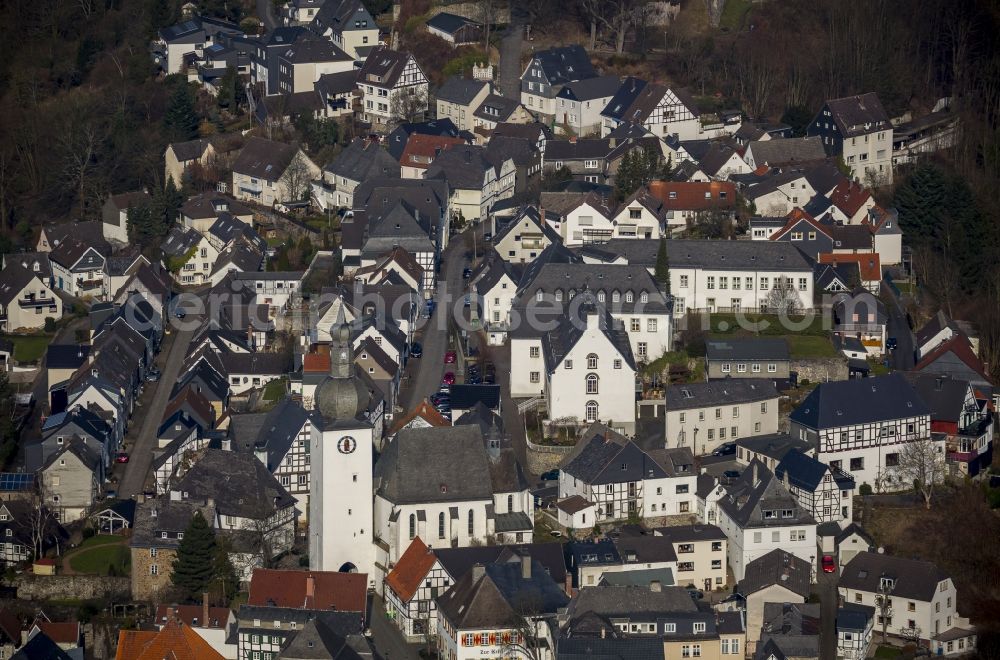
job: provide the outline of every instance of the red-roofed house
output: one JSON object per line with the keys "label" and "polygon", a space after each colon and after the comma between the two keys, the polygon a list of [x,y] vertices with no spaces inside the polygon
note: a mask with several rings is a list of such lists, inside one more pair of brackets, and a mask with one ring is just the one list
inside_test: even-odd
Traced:
{"label": "red-roofed house", "polygon": [[116,660],[163,660],[167,658],[174,660],[225,660],[224,656],[216,651],[190,627],[171,618],[158,632],[139,630],[123,630],[119,632]]}
{"label": "red-roofed house", "polygon": [[406,428],[421,428],[451,426],[450,421],[443,417],[425,398],[416,408],[403,417],[399,418],[394,424],[390,431],[391,436]]}
{"label": "red-roofed house", "polygon": [[837,185],[829,196],[832,203],[843,215],[847,224],[861,224],[868,216],[868,211],[876,205],[875,201],[868,190],[861,184],[845,179]]}
{"label": "red-roofed house", "polygon": [[363,620],[366,609],[368,578],[367,574],[324,571],[293,571],[256,568],[250,582],[248,604],[252,606],[269,606],[315,610],[333,610],[345,612],[360,612]]}
{"label": "red-roofed house", "polygon": [[449,589],[451,581],[432,550],[417,536],[412,541],[385,579],[385,595],[387,607],[396,615],[392,618],[408,641],[422,641],[428,632],[433,633],[437,628],[437,614],[435,598]]}
{"label": "red-roofed house", "polygon": [[41,632],[49,637],[60,648],[65,651],[77,648],[81,645],[82,637],[81,630],[79,622],[62,622],[36,621],[32,628],[28,633],[28,639],[34,636],[37,632]]}
{"label": "red-roofed house", "polygon": [[874,253],[864,254],[825,253],[819,255],[819,263],[836,265],[856,264],[859,270],[861,286],[874,294],[878,294],[882,277],[880,260],[879,255]]}
{"label": "red-roofed house", "polygon": [[157,608],[153,624],[160,630],[172,619],[189,627],[225,658],[237,658],[237,643],[227,644],[226,641],[236,624],[236,619],[232,611],[225,607],[208,607],[207,593],[202,605],[161,605]]}
{"label": "red-roofed house", "polygon": [[715,181],[705,182],[692,182],[654,181],[649,184],[650,193],[663,203],[666,214],[666,225],[674,230],[684,230],[690,222],[694,222],[703,214],[711,212],[722,212],[732,219],[736,203],[736,189],[732,182]]}
{"label": "red-roofed house", "polygon": [[[922,357],[913,370],[944,375],[949,375],[955,378],[967,380],[976,388],[991,391],[994,386],[985,364],[976,354],[966,336],[962,334],[956,334],[938,346]],[[997,405],[997,397],[994,395],[994,405]]]}
{"label": "red-roofed house", "polygon": [[410,136],[400,158],[401,178],[424,179],[424,173],[438,155],[450,146],[465,144],[465,139],[443,135],[427,135],[418,133]]}

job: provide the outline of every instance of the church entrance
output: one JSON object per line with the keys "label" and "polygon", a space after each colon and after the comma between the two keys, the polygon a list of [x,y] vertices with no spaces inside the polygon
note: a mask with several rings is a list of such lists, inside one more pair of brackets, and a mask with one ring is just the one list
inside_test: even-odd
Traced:
{"label": "church entrance", "polygon": [[358,571],[357,567],[353,563],[349,562],[346,562],[340,567],[339,572],[350,573],[357,573]]}

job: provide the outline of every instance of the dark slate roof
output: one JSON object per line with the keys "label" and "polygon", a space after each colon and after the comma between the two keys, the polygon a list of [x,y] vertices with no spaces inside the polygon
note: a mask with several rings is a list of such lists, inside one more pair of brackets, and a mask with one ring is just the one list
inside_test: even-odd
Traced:
{"label": "dark slate roof", "polygon": [[[582,446],[576,456],[561,466],[562,471],[585,483],[592,485],[610,484],[643,480],[649,478],[664,478],[668,476],[663,468],[631,441],[623,445],[599,435],[593,435],[588,442],[580,443]],[[629,467],[625,470],[620,470],[623,463]]]}
{"label": "dark slate roof", "polygon": [[[397,51],[384,47],[379,47],[369,54],[359,72],[358,80],[380,87],[391,88],[395,87],[410,57],[409,53]],[[377,76],[378,82],[374,81]]]}
{"label": "dark slate roof", "polygon": [[753,158],[757,166],[766,165],[772,167],[794,163],[800,163],[823,160],[826,156],[823,146],[822,140],[818,135],[808,137],[774,139],[754,142],[747,149],[753,153]]}
{"label": "dark slate roof", "polygon": [[901,373],[896,372],[873,378],[826,382],[816,387],[790,415],[790,420],[811,429],[822,429],[929,415],[930,410],[907,380]]}
{"label": "dark slate roof", "polygon": [[869,92],[864,94],[830,100],[826,104],[832,114],[833,120],[837,123],[840,133],[845,137],[851,137],[882,130],[890,125],[890,120],[876,93]]}
{"label": "dark slate roof", "polygon": [[935,421],[959,422],[962,415],[966,397],[971,384],[966,380],[944,375],[940,375],[924,372],[904,372],[903,376],[907,379],[930,410],[931,419]]}
{"label": "dark slate roof", "polygon": [[550,84],[557,85],[593,77],[597,75],[584,48],[578,45],[551,48],[534,54],[533,61],[539,64]]}
{"label": "dark slate roof", "polygon": [[205,501],[212,498],[220,514],[259,520],[274,515],[277,510],[294,506],[295,499],[254,455],[218,449],[206,449],[202,457],[172,487],[174,491],[186,493],[190,499]]}
{"label": "dark slate roof", "polygon": [[[310,617],[282,650],[281,656],[298,660],[360,660],[364,657],[369,658],[373,656],[371,645],[364,636],[357,634],[349,634],[342,623],[329,615],[349,614],[342,612],[316,612],[316,618]],[[352,623],[357,621],[357,616],[351,612],[349,619]]]}
{"label": "dark slate roof", "polygon": [[495,166],[485,157],[485,148],[480,146],[464,145],[448,147],[437,156],[425,174],[425,179],[432,179],[439,178],[445,180],[451,189],[462,189],[480,191],[484,188],[485,173]]}
{"label": "dark slate roof", "polygon": [[441,12],[426,21],[427,28],[434,28],[448,34],[453,34],[466,25],[479,25],[479,24],[465,17],[446,12]]}
{"label": "dark slate roof", "polygon": [[666,410],[683,410],[710,406],[729,405],[767,400],[780,396],[770,381],[759,379],[726,378],[728,379],[706,382],[698,382],[668,386],[665,392]]}
{"label": "dark slate roof", "polygon": [[15,653],[11,656],[11,660],[72,660],[72,656],[60,648],[49,636],[42,632],[38,632],[25,644]]}
{"label": "dark slate roof", "polygon": [[278,466],[296,440],[303,427],[308,420],[308,414],[298,401],[286,397],[267,413],[261,416],[256,435],[251,437],[250,429],[237,424],[236,420],[244,415],[234,415],[231,422],[230,435],[236,443],[249,442],[257,451],[266,451],[266,467],[273,472]]}
{"label": "dark slate roof", "polygon": [[233,165],[233,171],[245,175],[272,181],[278,180],[287,168],[298,151],[297,146],[258,137],[251,137],[240,152]]}
{"label": "dark slate roof", "polygon": [[617,75],[603,75],[567,83],[558,93],[556,97],[577,101],[589,101],[604,98],[609,98],[614,96],[621,84]]}
{"label": "dark slate roof", "polygon": [[805,451],[811,450],[811,444],[785,433],[777,433],[738,439],[736,443],[738,447],[742,447],[756,454],[760,454],[780,462],[788,452],[794,449]]}
{"label": "dark slate roof", "polygon": [[805,490],[815,492],[821,484],[824,477],[830,469],[827,465],[814,458],[803,453],[797,449],[793,449],[787,452],[775,469],[775,476],[780,479],[784,479],[786,473],[791,484]]}
{"label": "dark slate roof", "polygon": [[451,408],[456,409],[465,409],[472,408],[477,403],[481,402],[489,408],[495,410],[500,408],[500,386],[496,385],[452,385],[451,390]]}
{"label": "dark slate roof", "polygon": [[280,375],[289,372],[291,367],[287,355],[280,353],[264,353],[260,352],[248,353],[234,353],[222,354],[221,359],[224,367],[228,375],[241,374],[264,375]]}
{"label": "dark slate roof", "polygon": [[603,573],[600,580],[599,586],[638,586],[649,587],[650,583],[659,582],[661,586],[674,586],[675,582],[673,572],[670,568],[657,568],[653,569],[640,569],[624,571],[611,571]]}
{"label": "dark slate roof", "polygon": [[875,608],[870,606],[866,606],[853,603],[844,603],[837,611],[836,626],[838,631],[864,632],[867,628],[868,624],[875,616]]}
{"label": "dark slate roof", "polygon": [[77,369],[87,360],[91,350],[91,345],[61,344],[51,344],[47,348],[45,365],[49,369]]}
{"label": "dark slate roof", "polygon": [[329,96],[334,96],[351,93],[356,88],[357,78],[357,69],[334,73],[322,74],[314,84],[314,89],[322,94]]}
{"label": "dark slate roof", "polygon": [[843,588],[874,593],[878,593],[881,577],[888,577],[895,580],[892,596],[929,602],[933,598],[939,582],[949,577],[934,564],[930,562],[871,552],[861,552],[849,561],[842,571],[839,586]]}
{"label": "dark slate roof", "polygon": [[205,151],[211,143],[208,139],[203,138],[182,142],[172,143],[169,145],[172,149],[177,160],[182,162],[189,161],[201,158]]}
{"label": "dark slate roof", "polygon": [[673,546],[673,541],[667,537],[646,535],[642,536],[629,536],[623,535],[614,542],[622,561],[628,564],[634,563],[641,564],[678,561]]}
{"label": "dark slate roof", "polygon": [[344,177],[356,182],[360,182],[377,176],[400,177],[400,165],[392,156],[377,143],[363,138],[355,138],[348,147],[341,152],[332,162],[325,166],[324,170],[338,177]]}
{"label": "dark slate roof", "polygon": [[660,591],[655,591],[646,586],[597,586],[581,589],[570,602],[567,609],[567,618],[571,621],[591,612],[610,618],[657,615],[665,615],[697,612],[697,607],[685,588],[662,586]]}
{"label": "dark slate roof", "polygon": [[433,552],[444,569],[456,581],[460,579],[477,564],[486,565],[499,562],[518,561],[521,556],[529,556],[544,568],[556,583],[563,584],[566,576],[566,568],[561,544],[531,543],[526,544],[499,546],[484,546],[460,548],[435,548]]}
{"label": "dark slate roof", "polygon": [[286,50],[282,52],[281,58],[292,63],[315,63],[344,62],[350,61],[353,59],[329,40],[305,33]]}
{"label": "dark slate roof", "polygon": [[921,347],[932,339],[936,335],[944,329],[949,328],[955,333],[959,333],[960,331],[956,323],[948,318],[943,309],[937,312],[927,323],[915,332],[915,337],[917,342],[917,346]]}
{"label": "dark slate roof", "polygon": [[783,338],[761,338],[736,338],[714,339],[706,341],[706,360],[789,360],[789,352],[787,341]]}
{"label": "dark slate roof", "polygon": [[493,499],[489,461],[484,446],[483,436],[477,424],[457,427],[402,429],[380,457],[375,469],[376,481],[376,494],[395,504],[444,502]]}
{"label": "dark slate roof", "polygon": [[[779,479],[758,459],[754,459],[750,464],[734,482],[726,487],[727,493],[717,504],[740,528],[762,528],[775,526],[802,525],[815,525],[815,521],[810,513],[802,508]],[[792,517],[788,518],[781,516],[766,518],[764,511],[792,511]]]}
{"label": "dark slate roof", "polygon": [[[740,241],[701,239],[680,239],[666,241],[671,268],[688,267],[701,267],[716,270],[775,270],[812,272],[812,264],[802,253],[789,242],[779,241]],[[632,239],[613,239],[601,245],[602,249],[612,254],[624,257],[631,264],[638,264],[650,268],[655,266],[659,243],[655,241],[639,241]]]}
{"label": "dark slate roof", "polygon": [[667,538],[673,543],[691,542],[700,541],[722,540],[726,538],[724,532],[718,527],[714,525],[702,524],[671,526],[656,529],[657,533]]}
{"label": "dark slate roof", "polygon": [[216,218],[220,212],[226,211],[234,215],[247,215],[252,213],[251,209],[241,202],[222,194],[213,192],[207,192],[200,195],[187,199],[181,207],[181,215],[194,219],[203,218]]}
{"label": "dark slate roof", "polygon": [[772,585],[781,586],[805,598],[810,594],[811,567],[809,562],[781,549],[776,549],[746,564],[744,578],[736,585],[736,592],[746,597]]}
{"label": "dark slate roof", "polygon": [[[625,78],[614,95],[600,114],[618,121],[632,121],[636,119],[628,111],[642,94],[648,83],[644,80],[630,76]],[[640,117],[639,122],[646,117]]]}
{"label": "dark slate roof", "polygon": [[[475,98],[489,83],[485,81],[462,78],[456,76],[452,76],[447,79],[435,93],[435,97],[439,100],[462,105],[469,105]],[[437,18],[448,14],[438,14]],[[427,21],[430,27],[431,21]]]}
{"label": "dark slate roof", "polygon": [[556,655],[561,660],[665,660],[664,642],[658,637],[636,637],[628,638],[589,636],[578,637],[561,637],[556,642]]}
{"label": "dark slate roof", "polygon": [[581,338],[590,322],[589,316],[596,315],[599,328],[627,365],[634,370],[636,365],[628,335],[623,321],[613,318],[607,310],[592,303],[586,302],[579,306],[579,318],[574,319],[567,314],[562,316],[556,329],[548,332],[543,337],[542,347],[547,371],[552,373]]}

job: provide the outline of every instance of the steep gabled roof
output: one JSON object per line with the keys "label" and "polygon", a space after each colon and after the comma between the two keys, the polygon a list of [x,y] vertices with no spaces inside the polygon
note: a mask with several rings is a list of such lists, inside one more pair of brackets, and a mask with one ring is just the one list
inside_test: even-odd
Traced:
{"label": "steep gabled roof", "polygon": [[562,47],[556,47],[537,52],[533,56],[532,62],[529,67],[536,63],[540,66],[550,84],[558,85],[597,76],[589,57],[585,50],[580,45],[573,45]]}
{"label": "steep gabled roof", "polygon": [[828,100],[826,104],[843,137],[851,137],[886,129],[890,124],[890,120],[876,92],[869,92],[864,94]]}
{"label": "steep gabled roof", "polygon": [[223,656],[219,653],[190,627],[183,623],[169,621],[159,632],[132,630],[120,630],[119,635],[116,660],[162,660],[167,657],[173,660],[223,660]]}
{"label": "steep gabled roof", "polygon": [[334,610],[344,612],[365,612],[368,578],[366,574],[325,571],[291,570],[278,570],[255,568],[249,584],[248,606],[267,606],[311,610]]}
{"label": "steep gabled roof", "polygon": [[408,602],[416,593],[424,579],[437,560],[433,551],[417,536],[411,542],[404,553],[398,559],[393,568],[386,577],[386,583],[404,603]]}
{"label": "steep gabled roof", "polygon": [[279,180],[298,152],[297,146],[258,137],[251,137],[244,146],[233,165],[233,172],[262,179],[272,181]]}
{"label": "steep gabled roof", "polygon": [[770,586],[781,586],[805,598],[810,594],[811,568],[809,562],[781,549],[776,549],[748,563],[745,568],[744,578],[737,585],[736,592],[746,597]]}
{"label": "steep gabled roof", "polygon": [[[475,99],[484,88],[488,87],[489,83],[485,81],[463,78],[456,76],[452,76],[447,79],[435,93],[436,100],[467,106]],[[443,14],[438,14],[439,18]]]}
{"label": "steep gabled roof", "polygon": [[940,582],[950,577],[933,563],[874,552],[861,552],[849,561],[842,571],[839,586],[843,588],[872,593],[878,593],[882,577],[894,580],[891,593],[892,597],[907,598],[928,602],[932,600]]}
{"label": "steep gabled roof", "polygon": [[791,421],[813,429],[824,429],[929,415],[930,411],[910,384],[899,372],[873,378],[825,382],[816,387],[789,416]]}

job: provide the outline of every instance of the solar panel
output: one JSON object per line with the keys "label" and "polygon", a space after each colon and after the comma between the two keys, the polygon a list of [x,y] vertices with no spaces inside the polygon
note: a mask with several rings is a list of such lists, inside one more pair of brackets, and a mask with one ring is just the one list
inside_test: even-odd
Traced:
{"label": "solar panel", "polygon": [[0,492],[5,492],[27,490],[33,486],[36,475],[29,473],[8,473],[0,473]]}

